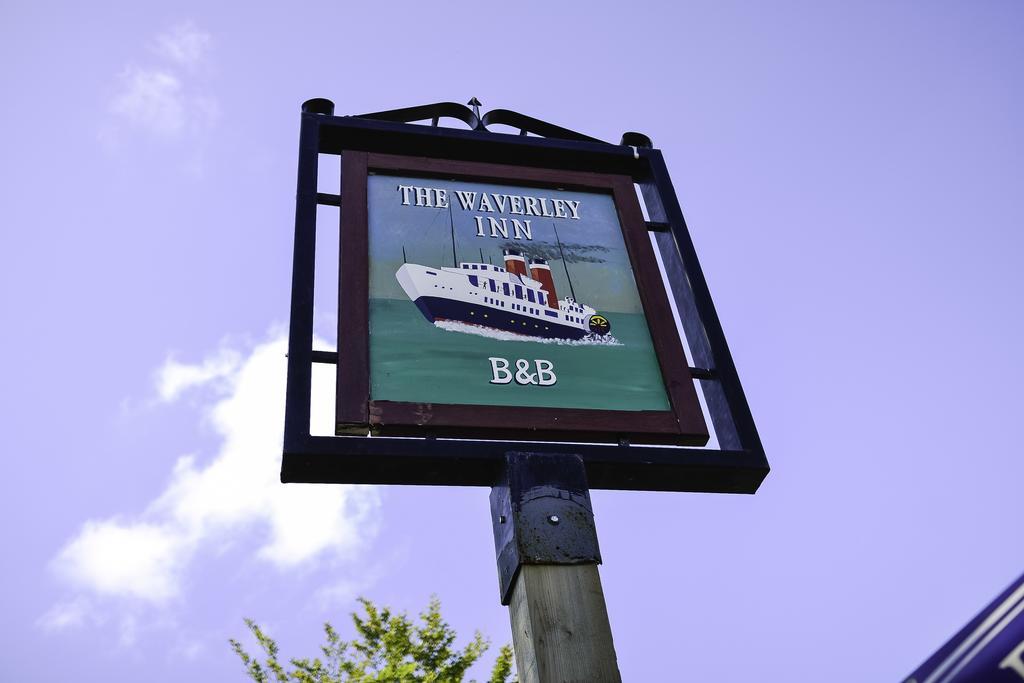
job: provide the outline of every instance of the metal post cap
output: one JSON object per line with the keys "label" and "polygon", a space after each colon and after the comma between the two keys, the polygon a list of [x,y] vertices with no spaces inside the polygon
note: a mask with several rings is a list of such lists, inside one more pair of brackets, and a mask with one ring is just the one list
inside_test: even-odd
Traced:
{"label": "metal post cap", "polygon": [[642,133],[629,131],[623,133],[620,143],[620,145],[626,146],[630,146],[638,148],[652,148],[653,144],[650,138],[646,135]]}
{"label": "metal post cap", "polygon": [[334,114],[335,105],[331,100],[324,98],[313,98],[302,103],[302,113],[310,113],[330,116]]}

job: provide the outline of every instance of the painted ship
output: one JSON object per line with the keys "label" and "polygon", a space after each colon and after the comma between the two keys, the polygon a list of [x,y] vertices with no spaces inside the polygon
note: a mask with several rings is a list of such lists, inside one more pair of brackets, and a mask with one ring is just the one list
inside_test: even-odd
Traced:
{"label": "painted ship", "polygon": [[396,277],[402,288],[429,322],[454,321],[528,336],[555,339],[578,340],[588,336],[607,335],[610,330],[610,322],[592,307],[577,301],[574,296],[558,299],[550,267],[544,258],[528,258],[517,249],[504,249],[504,267],[482,262],[459,262],[458,267],[433,267],[410,263],[403,264],[396,272]]}

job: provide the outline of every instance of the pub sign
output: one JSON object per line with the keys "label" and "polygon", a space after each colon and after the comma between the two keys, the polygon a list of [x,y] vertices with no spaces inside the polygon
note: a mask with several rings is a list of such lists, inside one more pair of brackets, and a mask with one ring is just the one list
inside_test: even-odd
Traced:
{"label": "pub sign", "polygon": [[[318,98],[304,102],[300,137],[282,481],[496,486],[516,453],[579,458],[590,488],[753,493],[767,474],[768,465],[662,155],[642,133],[626,133],[617,145],[508,110],[480,111],[447,102],[353,116],[335,116],[332,102]],[[337,351],[313,349],[313,306],[319,230],[339,231]],[[333,364],[336,374],[334,436],[311,434],[312,364]],[[326,155],[340,159],[340,181],[322,177],[320,162]],[[324,206],[339,207],[332,224],[324,223]],[[519,130],[518,135],[492,130],[497,124]],[[454,118],[466,127],[439,124]]]}

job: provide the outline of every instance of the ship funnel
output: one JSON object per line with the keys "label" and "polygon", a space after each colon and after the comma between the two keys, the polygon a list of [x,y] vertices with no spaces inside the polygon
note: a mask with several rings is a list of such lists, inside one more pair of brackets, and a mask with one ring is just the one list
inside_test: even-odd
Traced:
{"label": "ship funnel", "polygon": [[514,249],[503,249],[506,272],[523,276],[527,276],[526,261],[522,252]]}
{"label": "ship funnel", "polygon": [[530,265],[531,271],[531,277],[541,283],[543,289],[547,295],[547,305],[553,309],[558,310],[558,299],[552,275],[551,270],[545,259],[537,258],[532,260]]}

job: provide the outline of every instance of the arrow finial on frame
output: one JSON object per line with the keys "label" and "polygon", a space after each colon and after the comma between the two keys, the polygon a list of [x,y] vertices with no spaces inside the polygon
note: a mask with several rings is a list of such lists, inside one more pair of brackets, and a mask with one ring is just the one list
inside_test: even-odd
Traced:
{"label": "arrow finial on frame", "polygon": [[474,115],[479,119],[480,115],[480,107],[482,103],[475,97],[473,97],[466,103],[471,106],[472,106]]}

